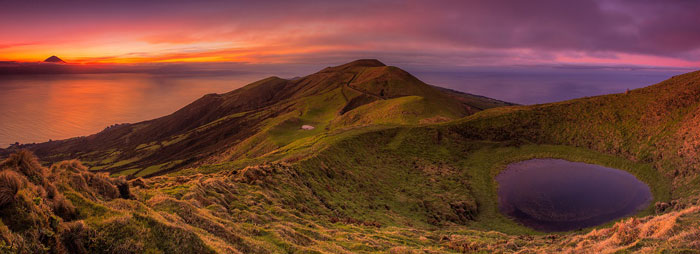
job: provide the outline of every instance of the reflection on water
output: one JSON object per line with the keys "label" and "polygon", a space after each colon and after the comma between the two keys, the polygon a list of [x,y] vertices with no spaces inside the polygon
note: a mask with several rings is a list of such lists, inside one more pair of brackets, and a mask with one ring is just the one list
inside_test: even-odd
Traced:
{"label": "reflection on water", "polygon": [[564,231],[584,228],[597,225],[632,214],[648,205],[652,197],[649,187],[627,172],[597,165],[554,159],[534,159],[511,164],[496,177],[499,187],[498,193],[500,211],[525,225],[541,231]]}
{"label": "reflection on water", "polygon": [[0,147],[5,147],[14,142],[26,143],[47,141],[51,139],[61,139],[92,134],[100,131],[111,124],[143,121],[169,114],[207,93],[220,93],[227,92],[270,75],[256,74],[216,75],[190,75],[186,76],[139,74],[81,74],[59,75],[9,76],[0,77]]}

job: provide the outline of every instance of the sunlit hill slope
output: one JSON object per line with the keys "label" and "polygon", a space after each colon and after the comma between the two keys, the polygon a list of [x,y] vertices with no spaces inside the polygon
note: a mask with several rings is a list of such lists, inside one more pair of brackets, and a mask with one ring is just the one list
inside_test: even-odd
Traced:
{"label": "sunlit hill slope", "polygon": [[[395,67],[388,67],[375,60],[361,60],[293,80],[269,78],[223,95],[208,95],[169,116],[140,123],[118,126],[88,137],[4,149],[0,170],[0,251],[38,253],[378,253],[695,253],[700,249],[700,182],[697,153],[700,145],[700,71],[681,75],[655,85],[622,93],[540,105],[517,106],[482,97],[448,91],[430,86]],[[593,228],[557,233],[540,233],[516,223],[498,212],[497,185],[493,178],[509,163],[532,158],[557,158],[598,164],[627,171],[649,185],[654,199],[648,208],[633,216]],[[314,130],[301,130],[302,125],[314,126]]]}
{"label": "sunlit hill slope", "polygon": [[[294,141],[327,132],[333,132],[370,125],[393,125],[433,123],[457,119],[483,109],[511,104],[491,99],[438,88],[426,84],[399,68],[387,66],[376,60],[360,60],[339,66],[330,67],[308,76],[292,80],[270,77],[225,94],[209,94],[168,116],[134,124],[117,125],[94,135],[66,140],[22,146],[33,151],[45,161],[55,161],[74,158],[81,159],[94,170],[142,176],[158,174],[207,162],[248,159],[254,159],[270,153]],[[310,125],[316,128],[310,131],[300,131],[301,125]]]}

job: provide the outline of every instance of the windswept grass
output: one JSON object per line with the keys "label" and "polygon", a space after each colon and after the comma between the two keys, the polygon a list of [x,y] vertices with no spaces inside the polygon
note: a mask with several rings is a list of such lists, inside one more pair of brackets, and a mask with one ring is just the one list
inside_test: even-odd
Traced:
{"label": "windswept grass", "polygon": [[[455,97],[445,98],[409,74],[374,61],[366,60],[326,69],[311,76],[292,81],[272,77],[224,95],[208,95],[165,119],[112,129],[125,135],[112,139],[104,133],[94,138],[119,142],[125,136],[138,140],[121,149],[77,154],[99,158],[88,163],[146,178],[113,177],[88,171],[78,160],[57,162],[47,171],[30,152],[21,151],[0,163],[0,196],[4,203],[0,205],[0,251],[37,253],[70,251],[92,253],[542,253],[694,253],[700,248],[700,178],[697,173],[697,116],[700,97],[700,75],[690,72],[657,85],[623,94],[586,98],[551,104],[490,109],[455,121],[441,122],[468,114],[469,108],[435,108],[442,101],[447,105],[463,105]],[[509,163],[536,158],[556,158],[596,164],[627,171],[650,186],[655,204],[633,216],[584,230],[547,234],[524,227],[499,213],[496,177]],[[299,130],[302,123],[318,127],[312,131]],[[164,174],[167,170],[183,166],[186,170]]]}
{"label": "windswept grass", "polygon": [[13,203],[15,201],[17,193],[23,184],[23,180],[21,176],[13,171],[7,170],[3,170],[0,174],[0,207]]}

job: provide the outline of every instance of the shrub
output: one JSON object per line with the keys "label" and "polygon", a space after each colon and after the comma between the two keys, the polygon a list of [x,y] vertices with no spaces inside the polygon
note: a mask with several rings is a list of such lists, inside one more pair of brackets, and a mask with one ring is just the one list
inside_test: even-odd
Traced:
{"label": "shrub", "polygon": [[61,195],[55,197],[51,204],[52,209],[55,214],[60,217],[66,221],[77,220],[78,214],[75,207],[70,200],[64,199],[66,198]]}
{"label": "shrub", "polygon": [[239,171],[237,175],[235,176],[234,180],[238,182],[242,182],[250,184],[259,184],[268,176],[278,171],[278,165],[264,164],[263,165],[249,166]]}
{"label": "shrub", "polygon": [[69,185],[76,190],[81,191],[87,191],[88,189],[89,188],[85,178],[81,175],[77,174],[71,174],[69,177]]}
{"label": "shrub", "polygon": [[51,167],[51,171],[54,173],[60,173],[60,171],[69,171],[74,173],[78,173],[82,172],[87,171],[87,168],[78,160],[69,160],[65,161],[62,161],[58,163],[53,164]]}
{"label": "shrub", "polygon": [[46,194],[49,199],[53,199],[57,196],[59,195],[58,191],[55,186],[51,183],[47,181],[45,181],[43,187],[46,192]]}
{"label": "shrub", "polygon": [[136,187],[147,188],[147,185],[145,181],[140,177],[137,178],[131,181],[132,186]]}
{"label": "shrub", "polygon": [[22,186],[23,182],[22,180],[22,176],[13,171],[7,170],[3,170],[5,171],[0,172],[0,207],[1,207],[14,202],[17,193]]}
{"label": "shrub", "polygon": [[109,177],[106,173],[100,174],[95,174],[88,172],[83,172],[81,176],[86,179],[87,183],[91,189],[107,199],[111,199],[118,198],[120,195],[119,190],[110,182]]}
{"label": "shrub", "polygon": [[613,228],[615,229],[615,233],[614,233],[613,237],[618,245],[626,245],[632,243],[638,239],[639,227],[638,229],[639,221],[635,218],[630,218],[630,219],[616,223]]}
{"label": "shrub", "polygon": [[45,170],[39,163],[37,157],[33,153],[26,149],[22,149],[11,155],[3,162],[0,168],[8,168],[6,167],[14,168],[29,178],[33,182],[37,183],[41,183],[45,175]]}
{"label": "shrub", "polygon": [[64,245],[66,249],[73,253],[79,254],[88,253],[86,247],[89,229],[82,221],[77,221],[73,222],[69,222],[64,224],[64,228],[61,235],[61,240]]}
{"label": "shrub", "polygon": [[113,182],[117,187],[119,191],[120,197],[124,199],[130,199],[131,195],[129,187],[129,183],[127,181],[125,176],[121,176],[113,180]]}

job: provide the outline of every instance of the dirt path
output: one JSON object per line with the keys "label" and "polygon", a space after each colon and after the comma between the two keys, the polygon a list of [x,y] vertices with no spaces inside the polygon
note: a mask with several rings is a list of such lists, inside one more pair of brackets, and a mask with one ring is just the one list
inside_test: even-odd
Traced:
{"label": "dirt path", "polygon": [[[344,98],[346,102],[349,102],[350,100],[346,94],[345,95],[344,89],[341,88],[341,93]],[[349,84],[354,80],[357,75],[358,74],[354,74],[352,78],[344,85],[349,87]]]}
{"label": "dirt path", "polygon": [[[354,74],[352,78],[346,83],[346,87],[355,91],[362,94],[365,94],[380,100],[384,100],[385,99],[377,95],[364,91],[362,91],[353,87],[350,85],[354,80],[357,77],[358,73]],[[344,92],[343,95],[345,96]],[[347,96],[346,99],[347,101]]]}

